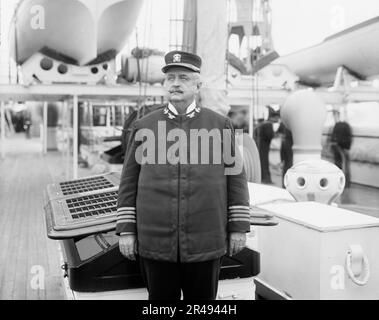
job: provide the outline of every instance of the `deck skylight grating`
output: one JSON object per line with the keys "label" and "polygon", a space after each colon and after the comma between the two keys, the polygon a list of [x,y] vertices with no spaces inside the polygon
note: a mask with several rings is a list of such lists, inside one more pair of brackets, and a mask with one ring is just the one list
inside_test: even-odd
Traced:
{"label": "deck skylight grating", "polygon": [[86,219],[93,218],[99,216],[105,216],[117,213],[117,191],[113,191],[100,194],[91,195],[70,199],[65,200],[70,212],[72,219],[76,221]]}
{"label": "deck skylight grating", "polygon": [[115,186],[108,180],[105,177],[101,176],[100,177],[96,177],[77,180],[73,181],[65,182],[60,183],[60,187],[62,191],[63,195],[70,195],[87,192],[96,191],[108,188],[111,188]]}

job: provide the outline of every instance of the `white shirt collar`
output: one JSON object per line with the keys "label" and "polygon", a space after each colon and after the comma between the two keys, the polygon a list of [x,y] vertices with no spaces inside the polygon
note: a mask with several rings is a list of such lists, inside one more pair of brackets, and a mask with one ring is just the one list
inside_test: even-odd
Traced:
{"label": "white shirt collar", "polygon": [[[195,100],[187,107],[186,112],[186,114],[190,114],[196,107],[196,102]],[[175,105],[172,105],[169,101],[168,106],[168,108],[174,115],[178,115],[178,112],[174,106]]]}

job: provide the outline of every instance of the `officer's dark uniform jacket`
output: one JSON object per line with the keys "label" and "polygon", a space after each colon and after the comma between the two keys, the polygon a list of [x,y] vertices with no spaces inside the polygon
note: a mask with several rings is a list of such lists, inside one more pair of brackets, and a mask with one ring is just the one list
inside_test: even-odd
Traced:
{"label": "officer's dark uniform jacket", "polygon": [[[234,133],[230,120],[208,109],[197,107],[187,114],[179,115],[167,107],[153,112],[135,122],[124,164],[118,197],[118,213],[116,234],[135,232],[138,237],[138,250],[141,257],[157,260],[176,262],[179,258],[181,262],[197,262],[215,259],[225,255],[227,246],[227,234],[231,232],[250,232],[248,187],[244,171],[231,175],[225,175],[225,169],[228,165],[222,156],[221,162],[212,161],[213,147],[212,138],[209,142],[209,164],[201,164],[201,155],[195,165],[189,160],[185,163],[173,164],[166,161],[158,163],[158,123],[166,125],[167,134],[171,129],[182,129],[190,138],[190,129],[220,129],[223,151],[227,140],[234,151]],[[155,133],[155,163],[140,164],[136,159],[136,152],[146,142],[135,139],[138,129],[148,129]],[[159,139],[166,140],[166,152],[176,141],[169,141],[166,135],[160,134]],[[231,135],[231,139],[224,139],[222,133],[225,128]],[[189,158],[189,137],[185,151]],[[162,157],[162,145],[160,145],[160,153]],[[199,138],[199,151],[202,142]]]}

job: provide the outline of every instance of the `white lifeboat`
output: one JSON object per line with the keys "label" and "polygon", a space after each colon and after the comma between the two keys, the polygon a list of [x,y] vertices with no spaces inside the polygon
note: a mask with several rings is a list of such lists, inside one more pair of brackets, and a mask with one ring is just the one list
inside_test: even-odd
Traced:
{"label": "white lifeboat", "polygon": [[17,63],[22,64],[29,58],[44,48],[48,49],[73,60],[79,66],[89,64],[99,56],[108,52],[119,53],[124,46],[135,26],[143,1],[138,0],[23,0],[18,7],[11,28],[11,52]]}
{"label": "white lifeboat", "polygon": [[377,40],[379,37],[379,17],[372,19],[345,30],[326,39],[321,44],[281,57],[275,61],[275,64],[280,64],[285,65],[300,78],[302,82],[317,85],[327,85],[333,83],[338,68],[342,66],[361,77],[369,79],[379,74],[379,43]]}

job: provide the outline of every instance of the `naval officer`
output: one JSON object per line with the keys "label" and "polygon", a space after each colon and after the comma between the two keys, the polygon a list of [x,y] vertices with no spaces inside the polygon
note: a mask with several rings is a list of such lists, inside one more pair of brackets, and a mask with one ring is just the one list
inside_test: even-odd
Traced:
{"label": "naval officer", "polygon": [[[197,299],[212,300],[216,298],[221,259],[226,254],[232,256],[244,248],[246,241],[246,233],[250,231],[248,186],[243,169],[226,171],[234,165],[222,157],[222,161],[215,161],[218,151],[230,148],[235,156],[234,132],[230,120],[206,108],[202,108],[196,101],[201,86],[200,71],[202,62],[199,56],[181,51],[171,51],[165,57],[166,64],[162,70],[165,75],[164,86],[167,92],[168,104],[136,121],[133,128],[126,155],[119,189],[117,211],[117,225],[116,232],[119,237],[119,249],[126,258],[133,260],[139,259],[141,269],[151,300],[162,299],[179,300],[183,294],[183,299]],[[229,139],[219,136],[212,142],[205,144],[201,138],[198,145],[186,140],[195,131],[210,132],[216,130],[229,133]],[[200,157],[193,157],[194,150],[201,153],[208,150],[211,155],[207,161],[193,161]],[[178,161],[170,161],[178,154],[169,151],[178,146],[180,156]],[[149,160],[142,161],[142,155],[150,154]],[[174,133],[183,139],[173,139]],[[148,138],[155,137],[152,142],[147,143]],[[217,148],[217,142],[221,143],[221,148]],[[191,160],[185,158],[190,154]],[[167,132],[167,137],[161,133]]]}

